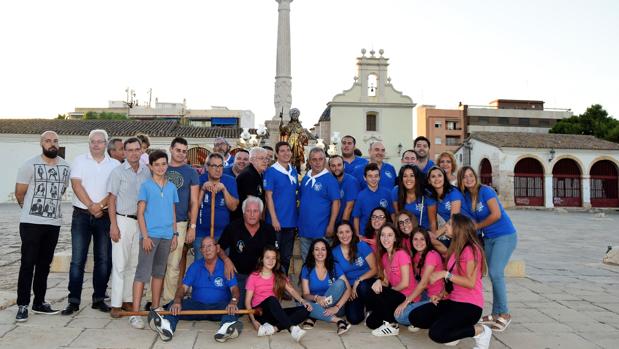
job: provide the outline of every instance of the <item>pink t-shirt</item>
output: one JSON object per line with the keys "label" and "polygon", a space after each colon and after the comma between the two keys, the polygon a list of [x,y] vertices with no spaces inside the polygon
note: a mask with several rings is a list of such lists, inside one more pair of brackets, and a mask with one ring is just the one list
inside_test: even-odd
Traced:
{"label": "pink t-shirt", "polygon": [[402,279],[401,270],[401,266],[406,266],[409,270],[409,286],[399,291],[406,296],[410,295],[414,289],[416,285],[412,269],[411,259],[408,253],[403,250],[396,250],[390,262],[387,253],[384,254],[381,261],[383,268],[389,282],[392,287],[398,285]]}
{"label": "pink t-shirt", "polygon": [[[482,267],[482,262],[480,258],[481,253],[478,253],[476,263],[477,278],[473,289],[469,289],[455,284],[453,284],[453,290],[447,298],[453,301],[473,304],[483,308],[484,302],[481,267]],[[461,271],[456,264],[451,272],[454,275],[466,276],[466,266],[468,261],[474,261],[473,248],[467,245],[461,253],[459,263]],[[451,267],[455,262],[455,256],[451,255],[447,264],[447,270],[451,269]]]}
{"label": "pink t-shirt", "polygon": [[375,254],[377,252],[376,239],[374,238],[367,238],[363,236],[360,236],[360,241],[366,242],[372,249],[372,250]]}
{"label": "pink t-shirt", "polygon": [[[427,255],[421,271],[419,273],[422,278],[428,266],[434,266],[433,272],[441,271],[444,270],[442,259],[438,252],[432,249]],[[427,293],[428,297],[439,294],[442,290],[444,286],[444,280],[440,279],[435,282],[427,286]],[[413,266],[415,270],[417,266],[421,257],[421,253],[416,253],[413,259]],[[421,301],[420,295],[415,301],[416,302]]]}
{"label": "pink t-shirt", "polygon": [[246,283],[246,290],[250,290],[254,292],[251,302],[251,307],[256,307],[266,299],[271,296],[275,296],[274,292],[274,288],[275,276],[272,274],[269,278],[265,279],[258,272],[254,272],[250,274]]}
{"label": "pink t-shirt", "polygon": [[405,236],[402,240],[402,247],[407,253],[411,253],[409,252],[412,251],[411,241],[409,240],[408,236]]}

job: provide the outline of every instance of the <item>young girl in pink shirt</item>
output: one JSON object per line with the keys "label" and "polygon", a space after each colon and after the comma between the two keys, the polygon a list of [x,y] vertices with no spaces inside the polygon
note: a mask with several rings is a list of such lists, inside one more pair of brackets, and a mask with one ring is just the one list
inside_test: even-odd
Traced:
{"label": "young girl in pink shirt", "polygon": [[[308,316],[312,308],[310,304],[302,298],[290,283],[285,274],[280,270],[279,253],[273,246],[267,246],[258,262],[256,270],[249,275],[246,285],[245,305],[247,309],[262,308],[262,315],[249,314],[249,318],[252,324],[258,332],[258,336],[266,336],[285,329],[289,331],[294,340],[299,342],[306,332],[297,325],[304,321]],[[282,309],[280,301],[287,291],[301,306]]]}
{"label": "young girl in pink shirt", "polygon": [[380,279],[376,280],[372,286],[372,290],[367,297],[366,304],[371,313],[366,320],[366,325],[373,330],[372,334],[376,336],[389,336],[399,334],[399,328],[394,316],[394,311],[399,304],[403,302],[406,297],[412,293],[414,286],[410,254],[401,248],[401,239],[395,228],[391,223],[387,223],[379,230],[379,242],[377,247],[378,253]]}
{"label": "young girl in pink shirt", "polygon": [[446,225],[446,232],[451,238],[451,243],[446,254],[446,270],[432,272],[429,282],[434,283],[441,279],[445,281],[444,290],[439,294],[431,297],[431,302],[415,309],[409,315],[409,320],[412,326],[429,330],[429,338],[438,343],[457,343],[461,338],[474,337],[476,344],[475,349],[488,349],[493,332],[488,327],[477,323],[480,318],[484,302],[483,295],[482,277],[486,270],[485,256],[472,221],[464,215],[458,213],[451,216],[451,222]]}

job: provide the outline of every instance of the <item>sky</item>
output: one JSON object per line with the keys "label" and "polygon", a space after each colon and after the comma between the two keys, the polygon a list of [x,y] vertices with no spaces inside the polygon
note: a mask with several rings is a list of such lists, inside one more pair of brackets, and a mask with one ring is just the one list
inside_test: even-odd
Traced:
{"label": "sky", "polygon": [[[585,0],[560,1],[544,0],[493,1],[463,0],[294,0],[291,5],[292,73],[292,104],[301,110],[301,120],[307,129],[314,124],[333,96],[351,87],[361,49],[383,49],[390,60],[389,72],[394,87],[411,97],[416,104],[435,105],[440,108],[456,108],[459,102],[471,105],[485,105],[497,98],[544,100],[547,108],[568,108],[578,115],[592,104],[599,103],[613,116],[619,116],[619,1]],[[109,100],[124,100],[126,87],[134,88],[138,101],[147,101],[149,88],[160,102],[187,102],[188,108],[198,109],[224,105],[232,109],[250,109],[255,113],[257,125],[274,116],[273,94],[277,35],[277,4],[275,0],[145,1],[137,0],[41,1],[21,0],[0,2],[0,118],[33,117],[51,117],[73,111],[74,107],[106,107]]]}

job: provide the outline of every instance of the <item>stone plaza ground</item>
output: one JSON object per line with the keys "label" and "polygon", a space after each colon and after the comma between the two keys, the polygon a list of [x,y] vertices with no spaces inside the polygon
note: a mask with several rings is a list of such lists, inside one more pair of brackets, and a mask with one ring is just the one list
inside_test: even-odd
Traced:
{"label": "stone plaza ground", "polygon": [[[519,238],[518,246],[513,258],[526,262],[526,278],[507,278],[511,312],[514,320],[504,333],[495,333],[490,348],[619,348],[619,267],[600,263],[608,245],[619,245],[619,215],[611,212],[603,216],[587,212],[563,212],[527,210],[508,210],[518,230]],[[295,348],[299,347],[324,349],[337,348],[444,348],[429,341],[426,330],[411,334],[402,326],[399,337],[373,337],[365,326],[355,326],[347,333],[339,338],[335,333],[335,325],[319,323],[297,345],[285,331],[270,337],[259,338],[245,318],[245,329],[239,338],[217,344],[212,337],[218,325],[210,322],[181,322],[173,340],[167,343],[161,342],[152,330],[133,330],[126,319],[111,319],[109,315],[90,309],[91,274],[86,274],[81,310],[74,316],[50,316],[31,314],[27,322],[18,324],[14,321],[17,308],[14,304],[19,260],[18,205],[0,205],[0,228],[5,241],[0,250],[0,348]],[[68,273],[51,273],[49,279],[47,299],[56,309],[66,305]],[[65,216],[57,251],[70,249],[70,206],[64,206]],[[490,281],[486,278],[484,282],[486,293],[486,310],[490,309],[491,293]],[[472,339],[462,340],[456,348],[471,348],[474,344]]]}

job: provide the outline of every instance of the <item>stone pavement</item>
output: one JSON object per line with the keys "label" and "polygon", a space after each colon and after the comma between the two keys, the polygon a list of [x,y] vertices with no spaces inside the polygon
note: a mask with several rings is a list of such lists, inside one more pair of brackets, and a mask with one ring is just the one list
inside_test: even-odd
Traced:
{"label": "stone pavement", "polygon": [[[603,217],[584,212],[563,213],[531,210],[509,210],[519,232],[519,244],[514,257],[526,261],[527,278],[511,278],[507,280],[513,322],[505,333],[494,333],[490,348],[619,348],[619,267],[607,266],[600,262],[608,245],[619,245],[619,215],[611,213]],[[181,322],[172,342],[164,343],[150,330],[135,330],[130,328],[127,319],[112,319],[106,314],[90,309],[90,295],[92,291],[90,274],[86,275],[82,308],[77,315],[68,317],[31,314],[27,323],[15,324],[16,306],[7,306],[14,304],[16,279],[19,263],[19,237],[17,233],[17,205],[0,205],[0,223],[5,243],[0,249],[0,299],[0,324],[0,348],[204,348],[217,346],[223,348],[377,348],[445,348],[431,342],[425,330],[412,334],[403,327],[399,336],[378,338],[371,335],[365,326],[354,326],[350,332],[340,337],[335,335],[335,325],[320,323],[304,337],[301,344],[295,343],[285,331],[268,338],[259,338],[245,319],[245,332],[238,338],[222,344],[215,342],[212,338],[217,326],[210,322]],[[59,309],[66,304],[67,273],[52,273],[49,279],[48,300]],[[58,250],[70,248],[70,240],[68,232],[70,216],[66,214]],[[474,344],[471,339],[462,340],[456,348],[471,348]],[[484,279],[487,300],[491,300],[491,287],[488,279]],[[486,310],[491,308],[487,301]]]}

